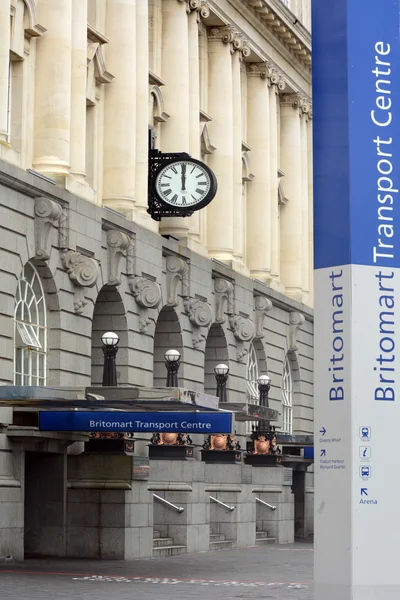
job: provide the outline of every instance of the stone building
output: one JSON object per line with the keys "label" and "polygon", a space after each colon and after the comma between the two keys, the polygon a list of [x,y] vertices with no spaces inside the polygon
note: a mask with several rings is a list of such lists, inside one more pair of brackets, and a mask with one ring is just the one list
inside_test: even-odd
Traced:
{"label": "stone building", "polygon": [[[270,407],[278,411],[277,432],[291,436],[313,435],[313,348],[310,0],[1,0],[0,17],[0,383],[5,386],[87,387],[102,384],[101,334],[111,329],[119,335],[118,385],[135,388],[165,386],[164,352],[172,347],[181,353],[179,387],[215,395],[214,366],[225,362],[229,368],[226,406],[237,413],[235,428],[243,449],[252,426],[245,407],[258,402],[257,377],[266,373],[271,377]],[[150,461],[149,480],[137,480],[131,475],[137,456],[147,457],[149,439],[136,435],[136,456],[84,453],[86,434],[38,431],[37,410],[0,407],[0,556],[32,554],[128,558],[160,553],[163,543],[177,547],[169,552],[200,551],[213,547],[254,545],[256,537],[292,541],[295,533],[306,536],[312,532],[312,474],[289,466],[255,468],[244,464],[221,465],[202,462],[200,449],[204,436],[196,436],[192,461]],[[218,194],[208,207],[187,218],[164,218],[159,224],[147,213],[149,137],[161,152],[186,152],[210,166],[218,180]],[[178,512],[156,499],[154,494],[186,510]],[[160,535],[175,542],[152,542]],[[221,502],[237,507],[230,512]]]}

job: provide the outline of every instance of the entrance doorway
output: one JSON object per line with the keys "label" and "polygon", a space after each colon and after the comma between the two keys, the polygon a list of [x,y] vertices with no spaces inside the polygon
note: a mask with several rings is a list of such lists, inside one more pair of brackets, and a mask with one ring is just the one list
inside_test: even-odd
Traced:
{"label": "entrance doorway", "polygon": [[299,470],[293,470],[292,490],[294,495],[295,508],[294,523],[294,530],[295,538],[305,538],[305,478],[306,472]]}
{"label": "entrance doorway", "polygon": [[43,556],[65,556],[66,525],[65,520],[66,510],[66,455],[35,452],[25,452],[25,493],[24,526],[24,549],[26,557]]}

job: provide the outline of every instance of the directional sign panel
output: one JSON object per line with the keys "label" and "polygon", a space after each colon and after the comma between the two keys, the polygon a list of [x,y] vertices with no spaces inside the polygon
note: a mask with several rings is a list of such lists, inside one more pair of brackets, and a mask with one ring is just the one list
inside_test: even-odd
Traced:
{"label": "directional sign panel", "polygon": [[398,532],[400,484],[397,474],[397,444],[400,419],[400,370],[396,347],[400,338],[400,87],[399,0],[313,0],[313,74],[315,293],[315,600],[398,600],[400,596],[400,570],[398,566]]}
{"label": "directional sign panel", "polygon": [[147,433],[160,432],[189,433],[187,434],[202,433],[206,434],[215,433],[232,433],[232,413],[190,413],[168,412],[121,412],[59,411],[39,412],[39,428],[43,431],[117,432],[143,432]]}

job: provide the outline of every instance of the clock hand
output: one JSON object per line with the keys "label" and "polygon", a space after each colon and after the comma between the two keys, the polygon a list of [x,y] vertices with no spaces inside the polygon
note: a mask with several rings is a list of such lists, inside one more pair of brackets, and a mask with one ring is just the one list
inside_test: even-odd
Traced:
{"label": "clock hand", "polygon": [[185,185],[186,181],[186,164],[182,164],[181,166],[182,172],[181,171],[182,187],[182,191],[186,191]]}

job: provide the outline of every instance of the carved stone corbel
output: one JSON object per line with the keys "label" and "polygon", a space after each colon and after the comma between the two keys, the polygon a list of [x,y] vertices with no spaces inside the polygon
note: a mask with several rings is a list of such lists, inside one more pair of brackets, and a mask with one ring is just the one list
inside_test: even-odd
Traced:
{"label": "carved stone corbel", "polygon": [[237,351],[237,360],[240,362],[245,362],[245,358],[248,353],[248,345],[254,337],[255,331],[253,323],[251,320],[240,315],[229,315],[229,323],[234,336],[238,342]]}
{"label": "carved stone corbel", "polygon": [[59,221],[62,214],[62,209],[59,204],[47,198],[41,197],[37,199],[36,197],[34,210],[35,216],[35,221],[34,225],[35,229],[35,258],[45,261],[49,260],[50,256],[49,237],[50,232],[54,224]]}
{"label": "carved stone corbel", "polygon": [[255,336],[257,339],[261,339],[265,336],[264,329],[264,320],[268,313],[272,308],[272,302],[267,298],[263,296],[255,296]]}
{"label": "carved stone corbel", "polygon": [[121,284],[120,270],[119,266],[121,257],[125,255],[128,248],[131,243],[130,237],[126,234],[118,230],[108,230],[107,233],[108,261],[108,284],[118,286]]}
{"label": "carved stone corbel", "polygon": [[216,314],[216,319],[215,319],[217,323],[224,323],[226,319],[224,314],[233,315],[234,313],[234,287],[233,283],[226,280],[222,278],[215,278],[214,283],[215,300]]}
{"label": "carved stone corbel", "polygon": [[233,333],[235,337],[238,341],[246,342],[250,342],[254,337],[255,331],[253,322],[251,320],[240,315],[229,315],[229,323]]}
{"label": "carved stone corbel", "polygon": [[294,352],[298,350],[297,335],[299,328],[304,324],[305,320],[305,316],[296,311],[290,313],[289,318],[288,346],[288,352]]}
{"label": "carved stone corbel", "polygon": [[88,301],[84,298],[84,288],[90,288],[95,285],[99,275],[99,266],[95,259],[86,256],[77,251],[67,250],[62,253],[62,261],[71,281],[72,281],[75,287],[74,304],[74,309],[76,313],[81,314]]}
{"label": "carved stone corbel", "polygon": [[175,256],[166,256],[166,263],[167,303],[168,306],[179,306],[179,300],[177,291],[178,287],[178,282],[182,281],[182,297],[189,297],[189,267],[187,261]]}
{"label": "carved stone corbel", "polygon": [[151,320],[148,316],[148,310],[157,308],[161,301],[162,295],[160,286],[157,282],[143,277],[138,276],[130,278],[129,285],[135,299],[139,307],[139,329],[141,333],[146,333]]}
{"label": "carved stone corbel", "polygon": [[194,328],[193,339],[193,347],[198,348],[203,340],[205,340],[205,336],[201,334],[201,328],[207,328],[211,325],[212,319],[212,314],[210,306],[205,302],[201,300],[193,298],[185,298],[184,303],[185,311],[188,316],[190,321]]}

